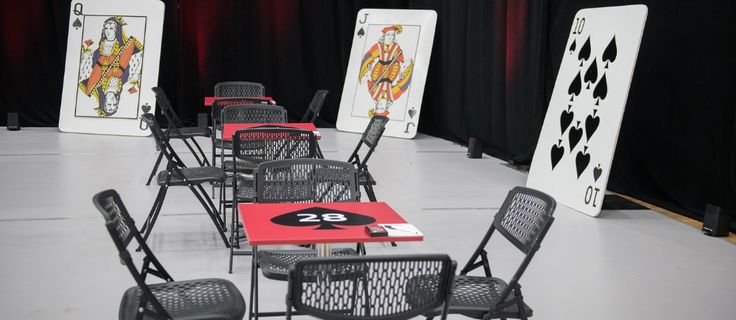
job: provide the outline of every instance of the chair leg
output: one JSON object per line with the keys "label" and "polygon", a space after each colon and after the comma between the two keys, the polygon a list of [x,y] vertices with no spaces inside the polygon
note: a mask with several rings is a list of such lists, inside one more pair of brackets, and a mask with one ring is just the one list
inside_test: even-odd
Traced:
{"label": "chair leg", "polygon": [[367,195],[369,198],[370,202],[377,202],[377,199],[375,195],[373,190],[372,185],[368,184],[363,184],[364,190],[365,190]]}
{"label": "chair leg", "polygon": [[168,187],[167,185],[162,185],[159,190],[159,192],[155,200],[152,208],[146,221],[141,228],[140,232],[144,233],[143,240],[146,241],[151,232],[156,221],[159,215],[161,209],[164,202]]}
{"label": "chair leg", "polygon": [[[215,142],[216,130],[214,124],[214,120],[213,123],[213,130],[211,138],[212,148],[212,152],[211,157],[212,161],[211,166],[216,167],[216,160],[215,153],[216,151],[215,146]],[[215,186],[214,188],[214,183],[211,183],[212,187],[212,194],[214,197]]]}
{"label": "chair leg", "polygon": [[258,259],[257,248],[255,245],[253,248],[252,262],[251,273],[251,278],[250,295],[249,300],[251,307],[249,310],[249,314],[248,319],[252,319],[253,317],[258,318],[258,299],[257,295],[258,289]]}
{"label": "chair leg", "polygon": [[203,150],[199,144],[196,140],[194,137],[191,138],[192,142],[197,149],[199,153],[202,157],[204,166],[210,166],[210,163],[207,158]]}
{"label": "chair leg", "polygon": [[204,164],[197,153],[188,141],[187,138],[182,138],[183,143],[185,144],[195,158],[199,166],[203,166]]}
{"label": "chair leg", "polygon": [[163,151],[160,151],[157,159],[146,183],[146,185],[150,185],[151,182],[153,178],[156,174],[159,166],[164,154],[163,155]]}
{"label": "chair leg", "polygon": [[238,231],[236,223],[237,202],[234,196],[233,198],[233,212],[231,217],[230,236],[230,245],[229,268],[229,273],[232,273],[233,262],[234,256],[234,250],[236,246],[239,248],[239,239]]}
{"label": "chair leg", "polygon": [[216,208],[209,197],[201,186],[202,185],[197,185],[198,189],[203,193],[201,195],[198,191],[194,186],[190,184],[188,186],[197,199],[198,199],[205,209],[212,220],[226,247],[230,246],[222,226],[225,223],[220,220],[219,213],[216,212]]}
{"label": "chair leg", "polygon": [[519,312],[519,318],[522,320],[527,320],[528,318],[524,307],[523,298],[520,288],[520,287],[517,282],[516,288],[515,286],[514,291],[514,293],[517,298],[517,309]]}

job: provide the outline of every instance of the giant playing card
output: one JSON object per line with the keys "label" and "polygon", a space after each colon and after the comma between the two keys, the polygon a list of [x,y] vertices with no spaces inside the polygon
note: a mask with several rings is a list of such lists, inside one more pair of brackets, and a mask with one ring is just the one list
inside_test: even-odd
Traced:
{"label": "giant playing card", "polygon": [[131,0],[127,1],[113,0],[73,0],[71,6],[64,83],[61,105],[59,127],[61,131],[70,132],[147,136],[150,132],[140,130],[140,114],[147,112],[154,112],[155,98],[150,88],[157,85],[164,10],[164,4],[157,0]]}
{"label": "giant playing card", "polygon": [[629,89],[635,66],[647,14],[647,7],[643,5],[583,9],[578,12],[573,21],[560,68],[527,180],[527,186],[548,193],[560,203],[592,216],[597,216],[600,212]]}
{"label": "giant playing card", "polygon": [[416,134],[426,78],[432,47],[437,16],[434,10],[406,10],[362,9],[358,13],[351,52],[337,120],[337,128],[344,131],[363,132],[374,114],[390,117],[384,135],[398,137],[413,138]]}

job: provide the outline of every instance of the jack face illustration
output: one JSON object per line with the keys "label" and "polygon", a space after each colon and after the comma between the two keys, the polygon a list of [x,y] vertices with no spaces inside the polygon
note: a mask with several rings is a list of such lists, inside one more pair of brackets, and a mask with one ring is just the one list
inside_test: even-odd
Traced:
{"label": "jack face illustration", "polygon": [[360,84],[367,84],[367,89],[374,103],[374,107],[369,110],[369,116],[378,115],[387,116],[391,105],[405,93],[410,85],[414,63],[412,59],[405,60],[403,52],[397,38],[404,28],[400,25],[392,25],[382,29],[382,35],[378,40],[364,55],[361,64],[359,75]]}

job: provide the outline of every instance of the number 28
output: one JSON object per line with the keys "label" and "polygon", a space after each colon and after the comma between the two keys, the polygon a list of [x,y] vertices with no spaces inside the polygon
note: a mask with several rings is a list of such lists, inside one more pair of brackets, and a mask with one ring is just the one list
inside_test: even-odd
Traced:
{"label": "number 28", "polygon": [[308,213],[297,214],[297,216],[300,217],[299,222],[319,222],[323,221],[328,222],[340,222],[348,220],[343,214],[339,213],[325,213],[320,215]]}

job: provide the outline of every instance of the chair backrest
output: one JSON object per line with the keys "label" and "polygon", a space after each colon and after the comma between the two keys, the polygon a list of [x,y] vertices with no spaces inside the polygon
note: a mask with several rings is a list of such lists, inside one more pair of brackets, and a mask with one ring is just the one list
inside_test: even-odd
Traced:
{"label": "chair backrest", "polygon": [[[385,130],[386,125],[389,120],[389,118],[385,116],[373,116],[370,120],[368,125],[363,133],[359,142],[349,159],[348,162],[354,163],[359,169],[363,170],[367,161],[375,150],[376,147]],[[362,145],[365,145],[369,147],[361,159],[360,152]]]}
{"label": "chair backrest", "polygon": [[157,102],[162,114],[164,115],[168,122],[168,126],[169,130],[176,130],[183,125],[183,124],[176,113],[173,109],[173,106],[168,98],[162,88],[158,87],[153,87],[152,90],[154,93]]}
{"label": "chair backrest", "polygon": [[537,250],[548,229],[554,220],[553,216],[556,206],[556,201],[550,196],[540,191],[524,187],[516,187],[510,191],[501,207],[495,217],[492,226],[496,229],[508,240],[524,253],[529,254]]}
{"label": "chair backrest", "polygon": [[[403,255],[399,256],[374,256],[332,257],[307,259],[296,262],[292,267],[289,276],[289,284],[287,296],[287,310],[293,307],[296,311],[324,319],[406,319],[426,313],[446,303],[449,297],[454,274],[455,265],[448,255]],[[444,307],[443,318],[447,312]]]}
{"label": "chair backrest", "polygon": [[360,201],[360,192],[358,188],[358,181],[357,170],[351,163],[324,159],[289,159],[264,162],[259,164],[256,173],[256,202],[265,203],[294,202],[349,202]]}
{"label": "chair backrest", "polygon": [[329,91],[327,90],[317,90],[307,110],[303,116],[300,122],[305,123],[314,123],[318,117],[323,104]]}
{"label": "chair backrest", "polygon": [[222,123],[283,123],[287,122],[287,112],[283,107],[277,106],[254,104],[239,104],[225,107],[222,111]]}
{"label": "chair backrest", "polygon": [[[266,127],[238,130],[233,136],[233,160],[239,159],[246,160],[252,163],[260,163],[266,161],[286,159],[309,158],[314,158],[316,154],[317,139],[313,131],[290,128]],[[237,160],[232,162],[237,164]]]}
{"label": "chair backrest", "polygon": [[218,98],[213,101],[211,107],[213,123],[217,124],[221,123],[222,111],[225,107],[236,105],[253,104],[258,104],[269,105],[271,101],[267,99],[263,98]]}
{"label": "chair backrest", "polygon": [[225,82],[220,82],[216,84],[214,89],[214,93],[216,97],[260,97],[265,96],[265,88],[262,84],[253,82],[235,81],[229,81]]}
{"label": "chair backrest", "polygon": [[[145,281],[148,274],[154,275],[168,282],[173,280],[152,252],[143,239],[123,203],[118,193],[114,190],[106,190],[96,194],[93,198],[93,202],[96,208],[100,211],[104,218],[106,227],[119,253],[121,264],[125,265],[133,277],[142,293],[142,295],[139,307],[148,309],[153,308],[150,312],[154,312],[165,318],[171,318],[158,300],[152,293]],[[141,248],[145,255],[141,269],[136,267],[127,248],[134,238],[136,244]]]}

